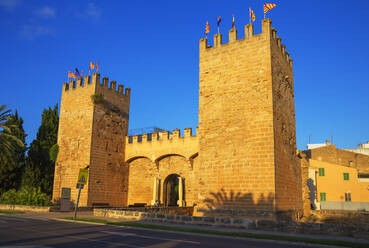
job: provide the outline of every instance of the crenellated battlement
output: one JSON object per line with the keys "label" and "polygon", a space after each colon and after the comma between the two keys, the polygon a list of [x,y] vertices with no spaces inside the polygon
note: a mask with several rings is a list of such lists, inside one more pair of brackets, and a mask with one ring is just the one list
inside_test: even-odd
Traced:
{"label": "crenellated battlement", "polygon": [[253,42],[260,39],[264,37],[268,39],[272,42],[276,42],[281,51],[282,56],[283,56],[288,64],[292,67],[293,60],[290,56],[289,52],[286,51],[286,47],[281,42],[281,38],[277,36],[277,30],[271,27],[272,21],[269,19],[262,19],[262,32],[259,34],[254,34],[254,28],[253,24],[248,24],[244,26],[245,34],[245,38],[238,38],[237,33],[237,29],[231,29],[229,32],[229,43],[222,43],[222,35],[218,33],[214,35],[213,46],[209,45],[207,39],[205,38],[200,39],[200,54],[206,51],[212,51],[215,49],[223,48],[231,46],[234,44]]}
{"label": "crenellated battlement", "polygon": [[281,43],[281,37],[277,36],[277,30],[274,28],[271,29],[272,40],[274,40],[277,44],[277,45],[281,50],[282,56],[284,56],[286,60],[290,65],[292,68],[293,63],[293,59],[289,56],[290,54],[287,50],[286,52],[286,47],[285,45]]}
{"label": "crenellated battlement", "polygon": [[195,137],[192,132],[192,128],[184,128],[184,134],[185,135],[181,136],[181,131],[180,129],[176,129],[171,132],[167,131],[156,132],[152,133],[147,133],[140,135],[127,136],[126,139],[126,143],[127,145],[134,144],[148,143],[148,142],[152,143],[170,141],[181,140],[186,139],[190,139]]}
{"label": "crenellated battlement", "polygon": [[80,78],[81,79],[77,79],[77,83],[75,80],[70,80],[70,82],[68,83],[63,83],[63,91],[66,92],[75,90],[78,88],[82,88],[92,86],[90,85],[94,85],[97,87],[101,87],[114,91],[120,95],[127,97],[130,97],[131,91],[130,87],[124,90],[124,85],[122,84],[118,84],[118,88],[117,89],[117,84],[115,80],[110,81],[110,85],[109,83],[109,79],[108,77],[104,77],[102,78],[102,82],[100,84],[100,74],[98,73],[93,73],[92,77],[92,81],[90,75],[84,76],[84,79]]}
{"label": "crenellated battlement", "polygon": [[184,157],[190,162],[192,167],[192,158],[198,155],[199,147],[199,141],[198,136],[193,136],[192,128],[185,128],[183,137],[180,129],[176,129],[171,132],[167,131],[148,133],[140,135],[128,136],[126,138],[126,161],[131,161],[135,159],[140,157],[144,157],[149,158],[152,162],[157,161],[166,156],[168,156],[168,154],[177,155]]}

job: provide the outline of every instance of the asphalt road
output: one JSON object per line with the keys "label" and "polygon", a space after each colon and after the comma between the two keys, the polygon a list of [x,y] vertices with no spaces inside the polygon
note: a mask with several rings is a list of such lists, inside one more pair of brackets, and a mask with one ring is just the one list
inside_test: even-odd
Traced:
{"label": "asphalt road", "polygon": [[35,247],[77,247],[81,248],[86,247],[90,248],[97,247],[125,247],[129,248],[146,247],[151,248],[158,247],[162,248],[183,247],[245,247],[249,248],[256,247],[271,247],[275,248],[284,247],[312,247],[308,245],[262,240],[258,240],[242,238],[235,238],[205,235],[186,234],[186,233],[162,231],[124,227],[119,227],[70,222],[59,221],[48,219],[39,219],[10,215],[0,215],[0,247],[18,247],[22,246]]}

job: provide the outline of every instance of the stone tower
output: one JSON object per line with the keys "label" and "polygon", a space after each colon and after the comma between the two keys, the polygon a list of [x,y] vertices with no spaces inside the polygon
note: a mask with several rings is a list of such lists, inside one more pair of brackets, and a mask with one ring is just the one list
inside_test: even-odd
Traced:
{"label": "stone tower", "polygon": [[292,60],[278,36],[275,29],[271,27],[271,20],[265,18],[262,22],[262,30],[260,34],[254,35],[253,24],[245,25],[245,39],[237,39],[237,29],[229,30],[229,43],[223,45],[221,34],[215,34],[213,47],[208,45],[207,39],[200,39],[199,93],[199,167],[196,173],[198,178],[199,202],[198,211],[204,214],[212,212],[225,212],[230,209],[243,211],[247,214],[264,212],[274,214],[279,212],[298,213],[301,209],[301,189],[300,168],[297,160],[296,149],[294,92]]}
{"label": "stone tower", "polygon": [[104,77],[100,85],[100,74],[94,72],[91,83],[90,76],[85,76],[84,80],[72,81],[68,84],[64,83],[62,93],[58,139],[59,150],[55,170],[53,194],[53,201],[60,200],[62,188],[71,188],[71,200],[76,200],[77,191],[76,186],[79,169],[89,166],[89,176],[88,183],[81,192],[80,206],[91,206],[95,204],[108,204],[112,206],[121,206],[127,203],[127,174],[123,165],[125,153],[125,138],[128,132],[129,109],[130,99],[130,91],[128,87],[123,93],[123,85],[118,85],[118,91],[116,87],[116,81],[111,81],[109,86],[108,78]]}

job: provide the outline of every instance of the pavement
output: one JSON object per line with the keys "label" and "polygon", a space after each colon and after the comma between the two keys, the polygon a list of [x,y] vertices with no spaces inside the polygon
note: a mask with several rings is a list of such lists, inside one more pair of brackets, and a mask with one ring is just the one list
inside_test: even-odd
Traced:
{"label": "pavement", "polygon": [[[57,218],[74,216],[74,212],[56,212],[42,213],[28,212],[20,215],[0,215],[0,246],[11,247],[15,245],[45,245],[48,247],[73,247],[76,245],[90,247],[92,243],[98,242],[100,247],[192,247],[196,246],[207,247],[328,247],[328,246],[265,240],[209,235],[175,232],[177,231],[163,231],[141,228],[121,227],[110,225],[99,225],[88,223],[83,223],[72,221],[68,222],[58,220]],[[152,224],[179,227],[195,228],[225,232],[238,232],[253,233],[308,238],[339,240],[365,244],[369,245],[369,240],[365,240],[347,237],[320,235],[298,234],[255,230],[235,229],[221,227],[189,225],[183,225],[163,223],[149,223]],[[101,219],[116,222],[123,222],[119,219],[93,216],[92,211],[82,211],[78,213],[78,218],[88,218]],[[20,236],[14,233],[21,233],[26,236]]]}

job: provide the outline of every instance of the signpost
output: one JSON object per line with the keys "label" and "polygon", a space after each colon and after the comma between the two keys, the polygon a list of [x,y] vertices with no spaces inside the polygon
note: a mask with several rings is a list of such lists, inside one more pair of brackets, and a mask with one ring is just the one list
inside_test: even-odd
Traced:
{"label": "signpost", "polygon": [[79,189],[78,194],[77,201],[75,207],[74,219],[76,219],[77,215],[77,213],[79,201],[81,190],[82,188],[83,190],[84,185],[87,184],[88,174],[88,169],[80,169],[78,177],[77,185],[76,188]]}

